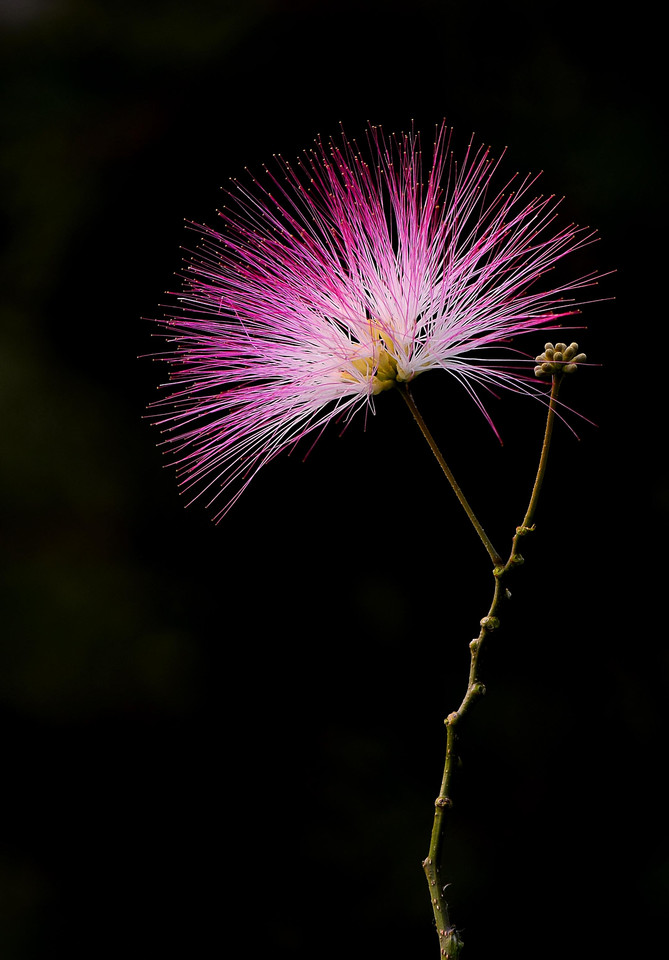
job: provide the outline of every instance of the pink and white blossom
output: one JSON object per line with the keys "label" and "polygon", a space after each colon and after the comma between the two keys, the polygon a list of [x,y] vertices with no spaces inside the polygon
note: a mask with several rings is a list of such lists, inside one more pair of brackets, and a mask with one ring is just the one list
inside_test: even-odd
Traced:
{"label": "pink and white blossom", "polygon": [[386,138],[378,127],[369,128],[364,152],[354,141],[319,139],[293,166],[278,156],[260,179],[249,178],[248,186],[234,180],[217,229],[194,225],[203,237],[187,263],[179,313],[163,321],[172,347],[165,357],[171,365],[170,394],[154,407],[184,489],[219,502],[218,518],[228,510],[262,466],[309,434],[317,436],[332,419],[348,418],[363,407],[374,411],[377,395],[433,369],[455,376],[489,419],[480,394],[499,387],[540,394],[530,376],[535,360],[510,348],[512,337],[555,326],[578,309],[573,293],[592,283],[592,275],[551,284],[552,269],[562,258],[592,240],[592,232],[556,222],[557,198],[535,194],[537,176],[513,177],[499,189],[491,188],[500,168],[487,148],[469,145],[461,162],[454,160],[447,126],[436,130],[430,166],[424,170],[420,137],[412,133]]}

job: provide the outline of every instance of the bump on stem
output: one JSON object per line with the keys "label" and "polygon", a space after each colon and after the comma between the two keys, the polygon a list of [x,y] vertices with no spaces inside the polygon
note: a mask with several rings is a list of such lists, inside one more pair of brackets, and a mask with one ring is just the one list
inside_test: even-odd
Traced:
{"label": "bump on stem", "polygon": [[[439,872],[447,812],[451,807],[450,788],[453,774],[457,731],[460,722],[473,703],[485,693],[485,687],[479,677],[479,658],[486,637],[500,627],[499,611],[504,601],[510,599],[510,592],[505,584],[509,574],[525,561],[518,551],[519,540],[535,530],[533,521],[546,470],[555,416],[555,407],[562,376],[565,371],[564,365],[553,377],[544,437],[536,476],[523,522],[516,530],[507,562],[503,562],[488,540],[448,469],[442,456],[416,408],[406,385],[402,393],[419,426],[493,560],[495,584],[493,598],[487,615],[481,619],[479,636],[470,641],[470,670],[467,690],[458,710],[449,714],[445,721],[447,732],[446,755],[440,793],[435,803],[435,811],[429,853],[423,864],[430,889],[434,916],[439,939],[441,957],[458,959],[463,943],[455,929],[450,924],[448,909]],[[581,360],[575,353],[578,345],[573,344],[574,350],[567,359]],[[560,357],[557,363],[562,363],[564,357]]]}

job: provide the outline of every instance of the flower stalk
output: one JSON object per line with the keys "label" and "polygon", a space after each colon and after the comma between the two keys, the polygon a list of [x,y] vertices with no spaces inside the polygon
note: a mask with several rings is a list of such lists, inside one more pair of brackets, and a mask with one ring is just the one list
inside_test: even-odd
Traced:
{"label": "flower stalk", "polygon": [[503,562],[501,557],[494,547],[462,491],[419,411],[409,389],[408,384],[404,383],[399,385],[401,394],[445,475],[478,535],[482,541],[494,565],[497,566]]}
{"label": "flower stalk", "polygon": [[[435,801],[435,810],[429,850],[423,864],[429,887],[433,912],[439,939],[440,953],[444,960],[458,960],[464,942],[450,920],[442,873],[442,864],[447,815],[452,806],[452,785],[457,755],[456,747],[460,723],[477,700],[485,694],[485,688],[480,676],[480,655],[489,635],[499,628],[501,611],[505,601],[510,595],[506,586],[509,575],[525,561],[519,551],[520,540],[534,529],[533,521],[546,470],[554,423],[557,398],[562,377],[562,371],[553,374],[545,432],[536,476],[523,522],[516,530],[507,561],[496,562],[493,570],[494,582],[493,596],[487,615],[481,619],[479,635],[470,641],[470,666],[467,688],[460,706],[446,717],[446,754],[440,791]],[[463,497],[458,496],[480,537],[479,526]],[[435,452],[434,441],[425,434],[435,455],[444,469],[443,457]],[[414,415],[419,425],[421,421]]]}

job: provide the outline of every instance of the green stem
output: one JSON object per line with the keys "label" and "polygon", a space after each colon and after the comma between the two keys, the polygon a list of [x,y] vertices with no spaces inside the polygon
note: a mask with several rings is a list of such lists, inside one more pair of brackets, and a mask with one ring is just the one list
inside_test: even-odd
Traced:
{"label": "green stem", "polygon": [[429,851],[423,865],[428,881],[442,958],[458,959],[464,943],[450,922],[448,908],[444,894],[445,888],[441,875],[441,869],[447,813],[452,806],[451,791],[453,775],[457,758],[456,747],[458,726],[471,707],[486,691],[480,679],[479,666],[481,650],[488,636],[500,626],[499,614],[504,602],[510,595],[506,587],[506,582],[511,571],[524,562],[518,548],[520,539],[534,529],[532,523],[545,474],[555,415],[555,406],[561,377],[555,376],[553,380],[544,439],[536,477],[523,523],[516,530],[508,560],[496,563],[493,573],[495,580],[494,593],[488,613],[480,622],[479,635],[470,642],[470,668],[467,688],[460,706],[445,719],[447,735],[445,763],[440,791],[435,803],[435,811]]}
{"label": "green stem", "polygon": [[420,413],[406,383],[401,383],[400,392],[444,473],[486,549],[496,567],[503,562],[500,554],[496,551],[454,477]]}

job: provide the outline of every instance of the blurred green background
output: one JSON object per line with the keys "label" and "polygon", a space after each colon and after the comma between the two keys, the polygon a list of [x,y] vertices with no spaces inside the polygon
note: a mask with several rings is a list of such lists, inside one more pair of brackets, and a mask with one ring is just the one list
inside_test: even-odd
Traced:
{"label": "blurred green background", "polygon": [[[437,947],[422,869],[443,760],[443,717],[461,700],[471,639],[490,601],[489,565],[396,396],[383,396],[377,417],[325,437],[306,461],[284,457],[266,469],[218,528],[199,503],[185,510],[143,412],[166,372],[145,356],[160,348],[153,325],[179,268],[184,219],[212,223],[226,180],[281,153],[291,159],[319,133],[362,136],[368,120],[395,131],[414,123],[428,134],[445,115],[463,151],[473,130],[498,153],[508,144],[507,172],[544,169],[544,190],[566,195],[564,216],[597,227],[603,239],[580,258],[584,269],[618,270],[600,286],[608,302],[589,307],[576,338],[598,366],[574,381],[572,404],[597,426],[577,421],[580,440],[559,429],[546,491],[509,616],[484,666],[489,692],[466,733],[449,854],[454,920],[464,931],[468,957],[564,958],[649,953],[666,912],[669,872],[666,827],[667,644],[660,569],[667,514],[665,384],[654,346],[662,343],[666,202],[660,31],[639,7],[622,19],[598,5],[518,2],[492,7],[415,0],[411,3],[109,0],[0,0],[2,283],[0,502],[2,533],[0,956],[4,958],[260,955],[297,958],[435,956]],[[415,391],[458,476],[496,541],[506,544],[524,509],[543,427],[540,408],[508,397],[492,410],[505,442],[501,449],[458,386],[428,378]]]}

